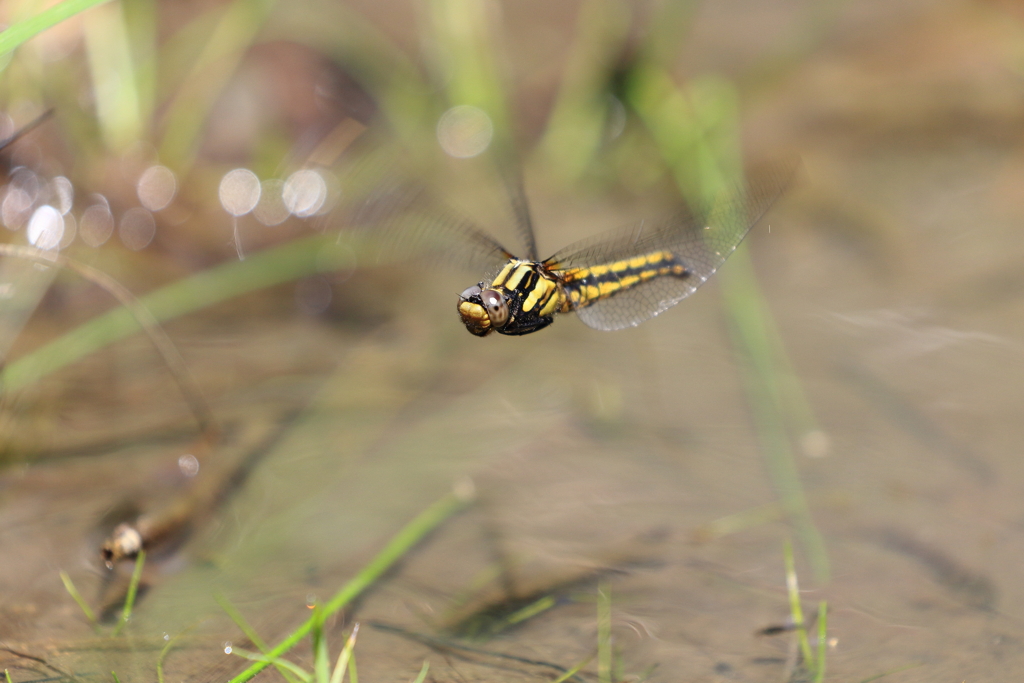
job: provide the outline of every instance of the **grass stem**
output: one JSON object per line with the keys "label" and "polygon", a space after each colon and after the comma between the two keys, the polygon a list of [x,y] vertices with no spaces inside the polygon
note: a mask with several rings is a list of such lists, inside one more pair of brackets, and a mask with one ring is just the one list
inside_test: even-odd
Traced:
{"label": "grass stem", "polygon": [[[359,573],[336,593],[323,607],[323,616],[330,616],[348,604],[377,580],[415,545],[447,519],[467,505],[469,501],[452,493],[434,503],[400,530],[377,556],[372,559]],[[282,654],[288,651],[309,634],[314,624],[315,615],[296,629],[269,652],[263,660],[256,662],[232,679],[228,683],[246,683]],[[354,659],[351,671],[355,672]],[[354,674],[351,683],[356,683]]]}
{"label": "grass stem", "polygon": [[145,561],[145,551],[141,549],[136,559],[132,575],[130,580],[121,618],[113,630],[111,636],[118,636],[124,627],[130,620],[141,576]]}

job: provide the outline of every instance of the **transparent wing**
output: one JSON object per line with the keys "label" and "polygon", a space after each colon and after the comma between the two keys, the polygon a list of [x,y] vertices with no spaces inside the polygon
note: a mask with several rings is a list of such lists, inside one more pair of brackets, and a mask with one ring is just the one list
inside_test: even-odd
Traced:
{"label": "transparent wing", "polygon": [[687,277],[662,276],[631,286],[625,286],[611,297],[577,308],[576,313],[585,324],[596,329],[613,330],[634,326],[666,310],[692,294],[711,277],[788,185],[794,170],[777,170],[759,177],[746,192],[732,195],[704,211],[685,209],[658,221],[643,221],[570,245],[545,261],[545,265],[556,272],[574,268],[588,268],[661,251],[670,251],[687,269]]}
{"label": "transparent wing", "polygon": [[526,259],[533,261],[540,259],[537,252],[536,240],[529,206],[525,191],[522,175],[517,165],[515,171],[507,171],[503,173],[503,180],[509,197],[509,201],[515,218],[519,236],[526,250]]}
{"label": "transparent wing", "polygon": [[348,210],[347,228],[371,242],[371,258],[378,263],[415,259],[452,268],[466,268],[485,274],[496,273],[511,255],[504,247],[470,220],[436,200],[426,189],[411,182],[396,178],[385,178],[364,199]]}

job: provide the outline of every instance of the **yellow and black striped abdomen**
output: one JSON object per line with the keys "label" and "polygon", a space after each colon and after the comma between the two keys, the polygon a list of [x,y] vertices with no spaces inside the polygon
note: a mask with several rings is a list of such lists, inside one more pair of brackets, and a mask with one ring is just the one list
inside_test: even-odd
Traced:
{"label": "yellow and black striped abdomen", "polygon": [[566,295],[559,312],[566,312],[585,307],[613,296],[645,282],[661,277],[685,278],[690,274],[687,268],[673,252],[665,250],[660,250],[623,260],[582,268],[570,268],[557,273]]}

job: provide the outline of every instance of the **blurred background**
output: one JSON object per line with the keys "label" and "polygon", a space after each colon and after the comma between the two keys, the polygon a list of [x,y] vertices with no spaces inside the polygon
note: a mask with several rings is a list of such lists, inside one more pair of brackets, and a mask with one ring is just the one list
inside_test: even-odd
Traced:
{"label": "blurred background", "polygon": [[[55,25],[1,58],[1,137],[36,124],[3,150],[2,239],[46,251],[51,264],[7,250],[0,261],[0,353],[4,359],[0,446],[0,660],[15,682],[58,679],[153,680],[158,659],[169,680],[226,680],[248,664],[232,650],[256,648],[222,606],[231,603],[268,643],[278,642],[361,568],[401,525],[456,486],[474,489],[477,503],[442,526],[358,602],[324,626],[336,653],[355,619],[364,623],[355,651],[364,680],[412,680],[427,659],[433,680],[553,680],[592,654],[605,629],[596,606],[610,595],[611,663],[589,662],[576,680],[820,681],[794,633],[785,562],[791,546],[807,620],[827,601],[826,681],[1007,681],[1024,671],[1024,443],[1019,412],[1024,396],[1024,201],[1024,12],[1000,0],[626,2],[599,0],[560,3],[423,0],[412,2],[126,0],[97,5]],[[538,335],[478,339],[466,333],[455,313],[456,294],[484,276],[375,242],[352,218],[398,169],[521,254],[506,187],[521,171],[542,258],[576,240],[696,201],[763,165],[786,168],[800,158],[794,182],[715,278],[694,297],[635,329],[601,333],[566,315]],[[118,523],[143,519],[167,526],[146,559],[138,602],[122,635],[111,637],[133,563],[106,568],[99,548]],[[166,359],[87,267],[110,277],[141,299],[181,355]],[[10,0],[0,7],[0,21],[11,26],[44,10],[44,2]],[[73,584],[101,623],[93,626],[66,587]],[[304,644],[288,656],[309,668],[312,651]]]}

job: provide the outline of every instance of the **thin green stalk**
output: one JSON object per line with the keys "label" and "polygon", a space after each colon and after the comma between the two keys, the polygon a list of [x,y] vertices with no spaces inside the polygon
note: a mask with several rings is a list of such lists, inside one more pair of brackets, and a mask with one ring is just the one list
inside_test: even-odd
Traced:
{"label": "thin green stalk", "polygon": [[168,654],[175,644],[179,641],[182,636],[194,627],[194,625],[169,639],[159,654],[156,665],[158,683],[164,683],[163,666],[165,660]]}
{"label": "thin green stalk", "polygon": [[595,654],[591,654],[576,665],[564,673],[551,683],[563,683],[573,677],[594,658]]}
{"label": "thin green stalk", "polygon": [[[423,683],[429,670],[429,661],[425,660],[421,669],[419,673],[412,683]],[[555,683],[562,683],[559,681]]]}
{"label": "thin green stalk", "polygon": [[610,590],[606,583],[602,582],[598,589],[597,604],[598,615],[597,620],[598,629],[597,642],[598,676],[599,683],[611,683],[612,658],[611,633],[611,605]]}
{"label": "thin green stalk", "polygon": [[97,634],[101,634],[98,622],[95,615],[83,597],[77,590],[68,574],[62,570],[59,574],[66,590],[80,607],[93,629]]}
{"label": "thin green stalk", "polygon": [[[342,588],[324,605],[323,612],[326,617],[333,614],[347,605],[377,580],[415,545],[447,519],[467,505],[469,501],[453,493],[447,495],[427,508],[396,534],[383,550],[366,565],[361,572]],[[271,650],[264,661],[258,661],[233,678],[229,683],[244,683],[266,668],[270,661],[291,649],[309,633],[314,623],[311,617]]]}
{"label": "thin green stalk", "polygon": [[120,683],[119,677],[117,676],[116,672],[112,671],[111,670],[111,675],[115,682],[116,683]]}
{"label": "thin green stalk", "polygon": [[262,28],[275,4],[274,0],[234,0],[226,8],[212,35],[196,59],[191,71],[167,111],[164,137],[159,146],[160,159],[178,173],[184,173],[192,163],[202,131],[212,107],[230,79],[235,73],[242,59]]}
{"label": "thin green stalk", "polygon": [[822,600],[819,604],[818,617],[818,628],[817,659],[815,663],[815,683],[822,683],[825,674],[826,664],[827,628],[827,602]]}
{"label": "thin green stalk", "polygon": [[818,581],[827,582],[830,571],[827,550],[820,532],[814,523],[801,481],[785,419],[780,379],[772,344],[767,333],[770,326],[767,321],[770,317],[756,282],[747,251],[740,249],[731,258],[730,268],[719,276],[732,324],[730,328],[736,339],[736,348],[742,350],[751,368],[744,375],[757,434],[762,446],[765,463],[777,493]]}
{"label": "thin green stalk", "polygon": [[6,668],[4,669],[5,683],[12,683],[12,680],[8,670]]}
{"label": "thin green stalk", "polygon": [[[355,263],[353,252],[347,248],[348,241],[339,245],[337,235],[314,235],[251,255],[244,261],[230,261],[152,292],[139,300],[157,322],[162,322],[238,296],[242,294],[317,273],[353,267]],[[37,380],[139,330],[139,325],[127,309],[117,308],[94,318],[57,339],[19,358],[5,367],[0,382],[7,392],[15,392]]]}
{"label": "thin green stalk", "polygon": [[113,630],[111,636],[118,636],[126,624],[129,622],[136,597],[142,571],[145,561],[145,550],[140,550],[136,559],[132,575],[130,580],[121,618]]}
{"label": "thin green stalk", "polygon": [[45,30],[85,10],[109,0],[66,0],[51,7],[30,18],[20,21],[9,27],[0,34],[0,57],[9,53],[26,41]]}
{"label": "thin green stalk", "polygon": [[140,109],[138,82],[122,5],[118,3],[86,15],[84,23],[87,55],[91,81],[96,92],[96,114],[102,136],[107,147],[116,154],[123,154],[131,144],[140,139],[143,127]]}
{"label": "thin green stalk", "polygon": [[349,668],[350,659],[352,661],[353,671],[349,681],[355,683],[356,679],[354,668],[354,659],[352,659],[354,647],[359,629],[359,624],[356,623],[340,654],[333,672],[329,683],[342,683],[345,671]]}
{"label": "thin green stalk", "polygon": [[505,623],[501,628],[503,629],[520,623],[551,609],[557,604],[554,596],[549,595],[543,597],[532,603],[514,612],[505,619]]}
{"label": "thin green stalk", "polygon": [[792,545],[787,541],[784,547],[784,558],[786,573],[786,583],[789,601],[791,616],[797,631],[798,641],[806,667],[813,667],[814,660],[807,634],[805,621],[800,600],[798,582],[794,564]]}
{"label": "thin green stalk", "polygon": [[[268,653],[269,648],[255,630],[245,619],[241,613],[225,596],[217,594],[215,598],[219,605],[245,635],[264,655]],[[275,666],[288,683],[299,683],[288,669],[275,660]]]}
{"label": "thin green stalk", "polygon": [[[805,434],[815,422],[779,339],[768,307],[753,276],[748,257],[742,249],[733,255],[728,268],[719,277],[735,341],[734,346],[749,358],[750,371],[744,376],[758,435],[770,477],[819,582],[827,581],[829,573],[827,553],[821,535],[812,520],[794,458],[788,428],[792,426]],[[676,87],[667,68],[659,63],[640,63],[634,70],[628,87],[629,98],[675,176],[684,198],[698,206],[707,206],[740,177],[742,168],[738,128],[738,97],[732,85],[720,79],[704,78],[683,89]]]}
{"label": "thin green stalk", "polygon": [[355,657],[353,652],[350,660],[348,664],[349,677],[350,683],[358,683],[358,677]]}
{"label": "thin green stalk", "polygon": [[313,615],[313,625],[311,629],[311,639],[313,644],[314,660],[314,674],[313,679],[318,683],[328,683],[330,676],[329,654],[328,647],[323,627],[324,615],[320,607],[316,604]]}
{"label": "thin green stalk", "polygon": [[308,683],[313,680],[311,674],[307,672],[297,665],[287,660],[276,657],[270,657],[264,654],[248,651],[241,648],[232,647],[231,653],[242,657],[251,661],[260,662],[273,665],[280,671],[284,670],[288,671],[300,681],[304,683]]}

